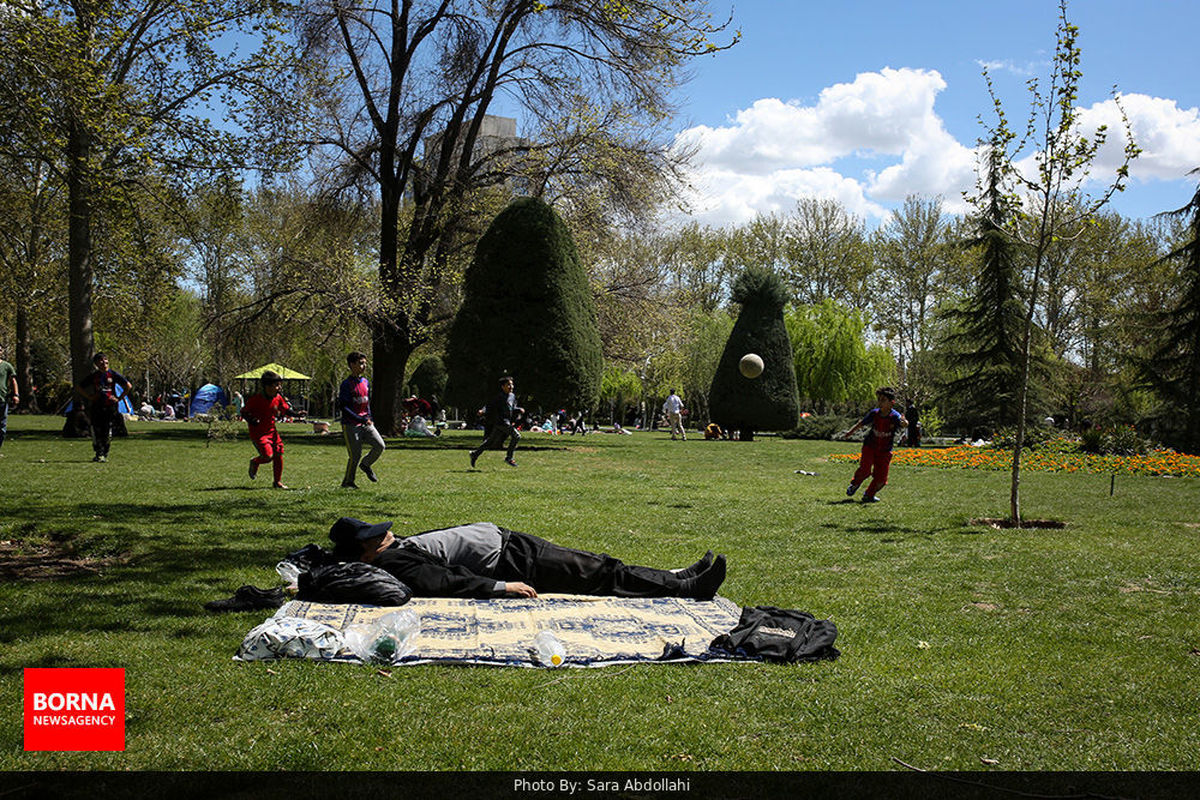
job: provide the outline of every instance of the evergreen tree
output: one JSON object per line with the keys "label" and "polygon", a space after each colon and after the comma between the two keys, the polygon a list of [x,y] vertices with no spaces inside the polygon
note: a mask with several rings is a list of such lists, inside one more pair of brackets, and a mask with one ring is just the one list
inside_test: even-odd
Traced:
{"label": "evergreen tree", "polygon": [[448,372],[447,403],[470,407],[492,392],[500,375],[514,375],[518,397],[533,399],[537,407],[593,408],[598,397],[603,364],[595,304],[569,228],[547,203],[535,198],[520,198],[498,215],[477,245],[475,257],[464,278],[464,300],[450,332],[445,360]]}
{"label": "evergreen tree", "polygon": [[1181,292],[1177,303],[1162,315],[1160,343],[1150,358],[1140,366],[1144,380],[1158,392],[1165,402],[1165,411],[1172,419],[1164,426],[1173,445],[1189,453],[1200,453],[1200,188],[1188,204],[1170,215],[1188,218],[1189,241],[1166,256],[1164,260],[1180,263]]}
{"label": "evergreen tree", "polygon": [[[789,430],[796,425],[798,417],[797,386],[791,344],[783,316],[783,308],[788,298],[788,291],[776,273],[757,267],[749,267],[733,284],[732,299],[741,305],[741,311],[727,341],[712,382],[709,397],[712,418],[725,429],[741,431],[742,440],[751,440],[755,431],[770,430]],[[759,377],[751,379],[742,375],[739,369],[740,358],[749,353],[759,354],[764,364],[764,371]]]}
{"label": "evergreen tree", "polygon": [[1022,362],[1021,338],[1024,319],[1024,300],[1020,287],[1020,270],[1017,260],[1017,245],[1005,230],[1015,211],[1005,190],[1008,164],[998,143],[994,142],[988,153],[988,167],[979,201],[982,213],[974,219],[977,235],[962,244],[967,247],[980,249],[980,267],[974,291],[963,306],[948,309],[942,314],[950,329],[945,342],[948,352],[947,361],[953,376],[943,384],[942,394],[955,400],[954,405],[961,409],[958,422],[967,425],[1007,426],[1017,423],[1017,392]]}

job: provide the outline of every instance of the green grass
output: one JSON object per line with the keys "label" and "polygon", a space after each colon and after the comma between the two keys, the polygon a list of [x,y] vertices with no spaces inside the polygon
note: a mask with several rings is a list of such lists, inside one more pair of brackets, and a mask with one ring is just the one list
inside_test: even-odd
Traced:
{"label": "green grass", "polygon": [[[0,769],[805,770],[897,770],[893,757],[922,768],[1037,770],[1192,770],[1200,744],[1200,721],[1194,687],[1200,674],[1200,579],[1194,560],[1200,537],[1200,487],[1195,480],[1121,476],[1111,497],[1106,475],[1027,474],[1022,484],[1025,514],[1067,521],[1062,530],[1003,531],[967,525],[971,517],[1004,516],[1009,489],[1005,473],[896,467],[878,506],[848,502],[842,493],[854,466],[825,460],[853,445],[768,439],[751,442],[671,442],[665,434],[524,438],[515,471],[490,452],[470,472],[466,452],[480,434],[451,432],[438,441],[395,440],[377,467],[382,480],[353,493],[338,489],[345,456],[340,439],[285,429],[287,493],[270,490],[267,472],[251,483],[244,472],[252,447],[243,439],[207,447],[199,425],[134,422],[130,438],[115,440],[109,464],[92,464],[89,441],[59,439],[57,418],[14,417],[0,459],[0,541],[0,559],[54,544],[100,568],[57,579],[0,581]],[[808,610],[838,623],[840,660],[812,665],[653,665],[560,671],[422,666],[381,674],[372,668],[296,661],[242,664],[230,660],[244,634],[268,613],[208,614],[201,605],[244,584],[273,585],[278,556],[324,537],[333,518],[393,519],[400,533],[480,519],[654,566],[683,566],[710,547],[730,557],[724,595],[744,605],[767,604]],[[21,726],[22,668],[40,666],[123,666],[127,685],[127,750],[113,753],[24,753]]]}

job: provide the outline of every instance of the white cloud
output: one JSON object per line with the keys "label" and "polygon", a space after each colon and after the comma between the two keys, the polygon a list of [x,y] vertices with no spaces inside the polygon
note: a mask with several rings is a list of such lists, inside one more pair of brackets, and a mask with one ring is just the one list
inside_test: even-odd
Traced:
{"label": "white cloud", "polygon": [[[1119,97],[1120,106],[1125,109],[1134,141],[1143,151],[1130,165],[1130,175],[1135,180],[1146,182],[1153,180],[1173,180],[1184,178],[1190,170],[1200,167],[1200,112],[1197,108],[1181,109],[1174,100],[1139,94],[1126,94]],[[1092,173],[1097,180],[1109,180],[1113,172],[1122,162],[1125,142],[1124,127],[1118,101],[1110,99],[1080,110],[1078,119],[1081,130],[1091,133],[1101,125],[1107,125],[1107,138],[1098,155]]]}
{"label": "white cloud", "polygon": [[[951,205],[962,190],[973,186],[974,154],[951,137],[933,109],[936,97],[947,85],[939,73],[932,70],[886,68],[878,72],[859,74],[853,82],[825,88],[814,105],[806,106],[773,98],[760,98],[721,127],[698,126],[682,132],[677,138],[679,145],[695,147],[698,168],[691,202],[697,219],[714,225],[739,224],[759,213],[789,211],[800,197],[814,196],[838,199],[853,213],[878,221],[888,213],[882,203],[900,202],[907,194],[943,195]],[[879,160],[882,171],[844,172],[835,166],[840,159]]]}
{"label": "white cloud", "polygon": [[819,197],[839,200],[851,213],[863,218],[881,218],[887,213],[886,209],[868,199],[860,182],[842,175],[828,167],[779,170],[766,175],[750,174],[721,169],[701,169],[693,182],[690,200],[691,218],[702,224],[718,227],[748,223],[758,214],[787,213],[793,209],[798,199],[804,197]]}
{"label": "white cloud", "polygon": [[983,60],[977,59],[976,64],[983,69],[991,73],[1000,72],[1008,72],[1020,78],[1029,78],[1038,73],[1040,67],[1044,67],[1047,62],[1034,62],[1030,61],[1023,64],[1018,64],[1009,59],[999,60]]}
{"label": "white cloud", "polygon": [[[948,213],[967,211],[961,192],[974,190],[977,161],[974,147],[964,146],[949,133],[934,108],[936,97],[947,85],[937,70],[889,69],[858,75],[854,81],[824,88],[814,105],[760,98],[719,127],[698,126],[679,133],[676,143],[697,148],[690,201],[695,220],[715,226],[743,224],[758,213],[789,212],[801,197],[834,198],[871,223],[879,222],[908,195],[941,196]],[[1137,182],[1181,179],[1200,164],[1200,110],[1180,108],[1174,100],[1129,93],[1119,98],[1143,154],[1131,164],[1130,175]],[[1092,168],[1092,179],[1098,183],[1110,182],[1123,157],[1123,126],[1116,102],[1111,99],[1080,109],[1079,124],[1085,132],[1107,124],[1109,135]],[[1028,155],[1019,165],[1027,169],[1032,160]]]}

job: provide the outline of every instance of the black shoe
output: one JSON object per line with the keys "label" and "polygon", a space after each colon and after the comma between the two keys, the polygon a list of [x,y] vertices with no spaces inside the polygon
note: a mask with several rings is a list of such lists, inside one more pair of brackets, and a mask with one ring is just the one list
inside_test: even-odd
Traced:
{"label": "black shoe", "polygon": [[357,485],[352,482],[344,482],[341,484],[341,488],[358,489]]}
{"label": "black shoe", "polygon": [[476,461],[480,453],[473,451],[472,450],[469,454],[471,468],[475,468]]}
{"label": "black shoe", "polygon": [[682,569],[675,573],[679,578],[684,579],[693,578],[705,571],[713,564],[714,555],[712,551],[708,550],[702,558],[689,567]]}
{"label": "black shoe", "polygon": [[213,601],[205,604],[207,610],[216,612],[241,611],[264,609],[276,609],[284,605],[285,599],[282,588],[263,589],[248,585],[242,585],[231,598]]}
{"label": "black shoe", "polygon": [[514,459],[510,458],[506,458],[505,463],[512,467],[517,467],[517,464]]}
{"label": "black shoe", "polygon": [[372,468],[369,466],[360,464],[360,468],[367,477],[371,482],[378,482],[378,479]]}
{"label": "black shoe", "polygon": [[717,593],[726,576],[726,560],[724,555],[718,555],[709,568],[695,577],[685,581],[683,596],[701,600],[711,600]]}

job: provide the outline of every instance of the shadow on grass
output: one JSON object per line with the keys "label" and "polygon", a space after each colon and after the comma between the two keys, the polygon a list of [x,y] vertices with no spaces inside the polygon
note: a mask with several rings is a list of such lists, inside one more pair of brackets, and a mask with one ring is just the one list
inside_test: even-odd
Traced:
{"label": "shadow on grass", "polygon": [[[89,502],[67,507],[46,502],[28,510],[37,521],[36,530],[21,531],[31,539],[44,537],[65,543],[74,556],[84,557],[122,553],[124,563],[108,564],[94,574],[6,581],[0,591],[0,643],[97,632],[161,632],[178,629],[181,620],[206,616],[202,603],[230,595],[244,580],[237,576],[249,570],[261,571],[263,581],[273,586],[272,566],[283,556],[309,542],[325,543],[326,522],[314,523],[312,510],[302,506],[270,509],[270,527],[263,530],[263,506],[250,496],[219,505],[189,504],[166,506],[117,502],[107,503]],[[122,522],[95,535],[79,530],[80,521],[93,518]],[[207,537],[214,514],[220,514],[220,528],[239,530],[237,534],[222,533],[220,539]]]}

